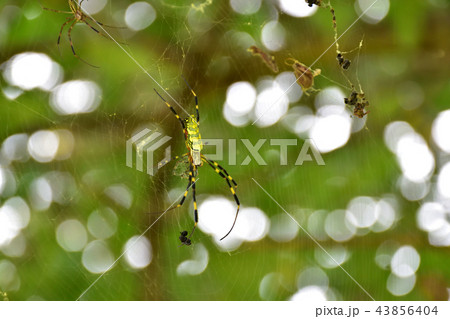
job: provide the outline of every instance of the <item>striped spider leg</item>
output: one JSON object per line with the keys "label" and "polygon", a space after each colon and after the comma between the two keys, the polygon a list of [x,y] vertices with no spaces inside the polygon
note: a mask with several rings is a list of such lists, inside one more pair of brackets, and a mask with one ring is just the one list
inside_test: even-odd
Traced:
{"label": "striped spider leg", "polygon": [[118,28],[122,27],[117,27],[106,25],[92,18],[84,13],[82,9],[82,4],[85,0],[80,0],[79,2],[75,0],[68,0],[70,11],[65,11],[48,8],[41,6],[44,10],[60,13],[67,14],[71,14],[72,16],[67,17],[65,22],[61,26],[58,37],[57,42],[58,50],[60,44],[61,36],[64,29],[68,24],[69,26],[67,34],[73,55],[80,60],[85,63],[93,67],[98,68],[98,66],[93,65],[89,63],[80,57],[75,51],[71,35],[73,28],[77,23],[81,22],[87,25],[87,26],[98,34],[108,39],[111,39],[93,26],[93,22],[103,27]]}
{"label": "striped spider leg", "polygon": [[237,184],[234,180],[222,166],[215,162],[210,160],[200,153],[203,148],[203,145],[199,129],[199,122],[200,118],[198,104],[198,100],[197,96],[185,79],[185,81],[188,87],[195,98],[196,110],[196,115],[190,115],[184,119],[181,118],[173,107],[155,90],[157,94],[164,102],[181,124],[183,130],[189,163],[189,167],[188,184],[181,200],[176,206],[170,208],[169,210],[175,209],[183,205],[188,194],[190,188],[192,189],[194,212],[194,225],[191,232],[183,231],[180,234],[179,239],[182,245],[191,245],[191,238],[198,224],[198,210],[196,196],[196,178],[198,173],[198,169],[205,161],[220,176],[225,179],[234,198],[237,205],[237,209],[234,221],[228,233],[219,240],[222,240],[228,236],[234,228],[238,215],[240,207],[240,202],[235,191]]}

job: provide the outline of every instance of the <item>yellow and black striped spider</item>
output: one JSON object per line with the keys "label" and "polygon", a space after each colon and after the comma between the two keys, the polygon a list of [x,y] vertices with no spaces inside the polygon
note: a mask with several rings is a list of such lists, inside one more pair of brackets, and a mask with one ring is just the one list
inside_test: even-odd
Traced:
{"label": "yellow and black striped spider", "polygon": [[[43,7],[42,9],[58,13],[71,14],[74,16],[67,17],[65,22],[62,25],[58,37],[57,43],[58,49],[60,43],[62,31],[66,25],[70,24],[69,28],[67,33],[71,48],[74,56],[83,62],[93,67],[97,67],[87,62],[77,55],[74,48],[72,40],[71,35],[72,30],[75,24],[79,22],[83,22],[98,34],[104,37],[109,39],[109,37],[105,35],[94,27],[94,26],[90,23],[94,22],[101,26],[113,28],[121,28],[117,27],[106,25],[92,18],[84,13],[81,6],[84,0],[76,1],[78,0],[67,0],[71,11],[64,11]],[[89,19],[92,22],[88,22]]]}
{"label": "yellow and black striped spider", "polygon": [[196,94],[185,79],[185,81],[195,99],[196,109],[196,115],[190,115],[184,119],[180,118],[180,117],[172,106],[155,90],[156,94],[160,97],[179,121],[182,127],[184,135],[186,147],[188,152],[180,157],[187,156],[189,163],[188,184],[183,196],[183,197],[177,206],[170,208],[169,210],[182,206],[187,196],[189,189],[192,188],[194,212],[194,225],[189,237],[187,231],[181,232],[179,238],[182,244],[187,245],[191,245],[191,238],[195,230],[198,223],[198,215],[196,197],[196,190],[195,185],[199,167],[205,162],[219,174],[227,183],[237,205],[237,209],[234,221],[228,233],[219,240],[222,240],[230,234],[234,227],[239,213],[240,203],[235,191],[237,184],[224,168],[216,162],[209,159],[200,153],[203,147],[199,127],[200,118],[199,114],[198,99]]}

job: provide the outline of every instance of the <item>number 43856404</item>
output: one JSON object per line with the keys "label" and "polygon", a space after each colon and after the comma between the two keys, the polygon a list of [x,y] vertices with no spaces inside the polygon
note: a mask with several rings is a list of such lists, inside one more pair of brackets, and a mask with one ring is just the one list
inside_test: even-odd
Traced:
{"label": "number 43856404", "polygon": [[426,315],[424,316],[431,315],[437,315],[438,311],[437,306],[432,307],[426,306],[381,306],[377,307],[376,312],[380,315],[401,315],[399,316],[406,315]]}

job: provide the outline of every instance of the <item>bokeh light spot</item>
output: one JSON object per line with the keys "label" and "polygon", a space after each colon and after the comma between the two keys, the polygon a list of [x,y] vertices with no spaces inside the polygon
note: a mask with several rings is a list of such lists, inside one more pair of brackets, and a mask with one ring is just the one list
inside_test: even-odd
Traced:
{"label": "bokeh light spot", "polygon": [[299,85],[291,85],[296,82],[296,78],[293,72],[283,72],[276,76],[275,81],[284,93],[285,91],[286,93],[290,103],[294,103],[300,100],[300,99],[303,94],[303,92]]}
{"label": "bokeh light spot", "polygon": [[402,246],[395,252],[392,258],[391,263],[391,269],[393,273],[397,276],[402,278],[409,277],[415,274],[415,273],[419,267],[420,263],[420,256],[416,250],[411,246]]}
{"label": "bokeh light spot", "polygon": [[422,199],[428,194],[430,189],[430,185],[428,181],[424,181],[414,182],[403,176],[401,176],[399,181],[400,189],[400,190],[402,194],[407,200],[412,201],[417,201]]}
{"label": "bokeh light spot", "polygon": [[82,1],[82,10],[91,15],[99,12],[106,6],[107,2],[107,0],[98,0],[94,1]]}
{"label": "bokeh light spot", "polygon": [[53,199],[53,193],[52,188],[48,180],[44,177],[39,177],[31,182],[29,194],[30,202],[33,209],[39,211],[46,210],[50,205]]}
{"label": "bokeh light spot", "polygon": [[435,142],[439,147],[439,148],[448,153],[450,153],[450,110],[447,110],[440,113],[436,118],[433,123],[432,130],[432,135]]}
{"label": "bokeh light spot", "polygon": [[396,219],[396,213],[394,208],[391,202],[384,199],[380,199],[375,205],[375,209],[374,213],[377,219],[376,222],[369,228],[374,232],[382,232],[390,229],[393,225]]}
{"label": "bokeh light spot", "polygon": [[224,197],[211,196],[205,199],[200,205],[198,210],[199,212],[199,222],[198,227],[204,232],[213,236],[215,244],[225,250],[233,250],[239,247],[243,240],[242,238],[238,237],[233,230],[228,237],[221,241],[220,240],[230,229],[235,217],[236,209],[235,203]]}
{"label": "bokeh light spot", "polygon": [[327,289],[329,284],[329,279],[327,275],[321,268],[317,267],[309,267],[302,270],[297,279],[297,287],[299,288],[314,285]]}
{"label": "bokeh light spot", "polygon": [[0,289],[3,291],[15,291],[19,290],[20,286],[20,279],[18,275],[17,269],[16,267],[11,261],[3,259],[4,260],[0,260]]}
{"label": "bokeh light spot", "polygon": [[414,132],[415,133],[406,133],[398,140],[396,155],[403,173],[409,180],[416,182],[421,182],[430,178],[434,170],[435,164],[434,157],[422,136]]}
{"label": "bokeh light spot", "polygon": [[256,241],[260,240],[265,237],[269,230],[270,222],[268,218],[263,211],[258,208],[254,207],[248,207],[242,208],[239,214],[239,223],[236,224],[233,230],[236,236],[246,241]]}
{"label": "bokeh light spot", "polygon": [[387,282],[387,288],[389,292],[395,296],[402,296],[407,294],[412,291],[415,285],[416,280],[416,276],[414,275],[413,275],[409,277],[399,277],[392,273],[392,274],[389,275]]}
{"label": "bokeh light spot", "polygon": [[272,272],[274,273],[269,273],[264,276],[261,281],[259,287],[259,294],[262,300],[272,300],[276,299],[285,291],[284,287],[284,283],[285,279],[281,273]]}
{"label": "bokeh light spot", "polygon": [[229,107],[232,112],[240,116],[249,113],[253,109],[256,99],[256,90],[252,84],[248,82],[243,81],[239,82],[236,82],[229,86],[227,90],[226,97],[226,106],[224,107]]}
{"label": "bokeh light spot", "polygon": [[[1,150],[2,155],[6,157],[10,161],[25,161],[29,159],[29,154],[27,149],[28,141],[28,134],[14,134],[5,139],[3,142]],[[1,185],[0,188],[1,190]]]}
{"label": "bokeh light spot", "polygon": [[396,153],[397,151],[397,147],[398,143],[403,136],[409,133],[413,133],[414,130],[409,123],[401,121],[395,121],[397,122],[392,122],[388,124],[385,128],[384,133],[384,141],[386,145],[390,150],[391,152]]}
{"label": "bokeh light spot", "polygon": [[141,269],[147,267],[151,262],[153,256],[152,247],[149,240],[143,236],[133,236],[126,242],[124,250],[125,252],[125,259],[130,266],[135,269]]}
{"label": "bokeh light spot", "polygon": [[308,221],[308,231],[315,239],[320,240],[324,240],[328,239],[327,231],[326,233],[325,230],[325,221],[328,215],[328,212],[324,210],[319,210],[314,212],[309,216]]}
{"label": "bokeh light spot", "polygon": [[325,230],[330,238],[338,242],[342,242],[346,241],[350,239],[355,235],[356,231],[356,227],[351,224],[346,218],[347,212],[344,210],[337,210],[328,214],[325,221]]}
{"label": "bokeh light spot", "polygon": [[442,167],[440,171],[438,176],[438,180],[437,184],[439,193],[443,196],[447,198],[450,198],[450,161],[449,161]]}
{"label": "bokeh light spot", "polygon": [[287,242],[293,240],[297,236],[299,229],[298,225],[296,225],[291,218],[287,215],[283,213],[284,214],[280,214],[270,217],[270,226],[269,237],[274,240],[278,242]]}
{"label": "bokeh light spot", "polygon": [[62,115],[66,115],[82,113],[88,113],[94,111],[100,103],[101,91],[97,84],[91,81],[74,80],[59,85],[53,89],[50,99],[50,104],[56,112]]}
{"label": "bokeh light spot", "polygon": [[446,211],[444,207],[441,203],[433,202],[425,202],[420,208],[418,212],[417,218],[418,226],[423,230],[430,232],[436,231],[442,227],[447,223],[446,218]]}
{"label": "bokeh light spot", "polygon": [[18,87],[24,90],[31,90],[37,88],[48,91],[61,81],[62,77],[62,69],[58,64],[54,62],[45,54],[32,52],[25,52],[14,56],[7,62],[4,74],[5,78],[10,84]]}
{"label": "bokeh light spot", "polygon": [[400,106],[404,109],[409,111],[417,108],[422,105],[425,99],[425,95],[423,89],[417,82],[409,81],[401,84],[397,89],[397,96]]}
{"label": "bokeh light spot", "polygon": [[262,0],[230,0],[230,4],[233,10],[238,13],[245,15],[248,15],[256,13],[260,9]]}
{"label": "bokeh light spot", "polygon": [[355,4],[358,14],[365,12],[361,19],[371,24],[375,24],[379,22],[386,17],[389,11],[390,5],[390,0],[376,0],[378,1],[371,0],[358,0]]}
{"label": "bokeh light spot", "polygon": [[139,2],[135,2],[128,6],[125,13],[125,21],[128,27],[133,30],[137,31],[142,30],[146,28],[152,24],[156,18],[156,11],[148,2],[140,1]]}
{"label": "bokeh light spot", "polygon": [[117,229],[118,219],[116,214],[111,208],[107,207],[103,208],[93,211],[89,216],[87,226],[90,233],[95,237],[99,239],[105,239],[110,237],[115,234]]}
{"label": "bokeh light spot", "polygon": [[310,7],[305,1],[291,0],[279,0],[280,9],[289,15],[290,15],[294,17],[308,17],[312,15],[317,11],[318,7],[314,5]]}
{"label": "bokeh light spot", "polygon": [[52,161],[55,157],[57,153],[59,145],[59,137],[56,133],[52,131],[42,130],[43,131],[38,131],[32,134],[28,141],[28,149],[29,153],[36,161],[41,162],[48,162]]}
{"label": "bokeh light spot", "polygon": [[291,301],[312,302],[320,302],[327,301],[326,289],[322,287],[313,285],[311,286],[307,286],[300,289],[290,298]]}
{"label": "bokeh light spot", "polygon": [[89,272],[97,274],[102,273],[106,271],[113,266],[114,257],[110,249],[107,244],[103,241],[99,240],[95,240],[87,245],[83,251],[82,256],[82,261],[83,265]]}
{"label": "bokeh light spot", "polygon": [[59,224],[56,230],[56,238],[59,245],[65,250],[71,252],[80,251],[84,248],[86,244],[88,239],[86,230],[83,224],[79,221],[75,219],[69,219]]}
{"label": "bokeh light spot", "polygon": [[261,38],[264,45],[267,49],[273,51],[278,51],[284,47],[285,43],[285,30],[283,26],[277,21],[270,21],[263,26],[262,31]]}
{"label": "bokeh light spot", "polygon": [[127,209],[131,207],[133,200],[133,195],[131,191],[126,185],[122,184],[117,184],[109,186],[105,189],[104,193],[110,198],[117,204]]}
{"label": "bokeh light spot", "polygon": [[314,256],[317,261],[322,267],[330,269],[338,267],[347,261],[350,257],[350,253],[345,247],[340,245],[337,245],[327,249],[327,254],[321,248],[316,248]]}
{"label": "bokeh light spot", "polygon": [[376,202],[371,197],[367,197],[363,196],[364,197],[357,197],[351,200],[347,207],[347,213],[346,217],[353,225],[359,228],[366,228],[372,226],[377,220]]}
{"label": "bokeh light spot", "polygon": [[273,125],[279,121],[283,115],[287,112],[288,108],[289,102],[288,98],[284,92],[276,82],[272,82],[272,85],[263,89],[258,95],[257,98],[255,110],[255,114],[254,114],[256,122],[255,124],[260,127],[267,127]]}
{"label": "bokeh light spot", "polygon": [[9,257],[11,257],[15,258],[23,256],[26,250],[26,241],[25,237],[21,232],[20,234],[7,243],[4,247],[1,244],[2,239],[0,239],[0,248],[2,253]]}
{"label": "bokeh light spot", "polygon": [[314,142],[320,152],[325,153],[332,151],[345,145],[349,139],[351,131],[351,124],[350,117],[344,112],[338,112],[342,109],[338,106],[329,106],[320,108],[325,114],[320,114],[316,118],[314,123],[309,133],[310,137]]}
{"label": "bokeh light spot", "polygon": [[193,255],[193,259],[186,260],[179,264],[177,268],[177,274],[181,276],[186,275],[195,276],[200,274],[205,271],[208,265],[209,259],[209,255],[207,250],[204,245],[200,244],[196,244],[194,248]]}

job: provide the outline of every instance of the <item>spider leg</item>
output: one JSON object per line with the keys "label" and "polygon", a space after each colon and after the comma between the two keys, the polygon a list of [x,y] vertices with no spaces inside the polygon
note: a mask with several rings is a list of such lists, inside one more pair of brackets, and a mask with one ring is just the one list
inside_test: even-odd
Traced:
{"label": "spider leg", "polygon": [[98,66],[93,65],[84,60],[76,54],[75,49],[74,49],[72,40],[71,36],[71,32],[74,26],[78,21],[79,20],[75,20],[70,26],[69,28],[68,35],[69,40],[72,51],[74,56],[83,62],[95,68],[98,68]]}
{"label": "spider leg", "polygon": [[184,131],[185,131],[185,124],[183,120],[180,117],[172,106],[155,90],[157,89],[154,89],[154,90],[159,97],[164,101],[166,105],[172,112],[175,116],[180,122]]}
{"label": "spider leg", "polygon": [[86,20],[86,19],[81,20],[94,31],[100,35],[110,40],[111,40],[110,37],[107,36],[95,28],[89,23]]}
{"label": "spider leg", "polygon": [[176,157],[169,159],[171,160],[166,160],[164,163],[165,166],[166,164],[173,160],[177,160],[182,158],[188,156],[188,153],[184,153],[186,154],[182,154],[181,156],[174,156]]}
{"label": "spider leg", "polygon": [[42,9],[45,10],[54,12],[59,13],[69,14],[73,14],[73,12],[71,11],[66,11],[58,10],[50,8],[44,7],[42,4],[41,0],[39,0],[39,3]]}
{"label": "spider leg", "polygon": [[194,225],[192,230],[188,238],[189,239],[191,238],[195,230],[198,223],[198,214],[196,198],[196,190],[195,185],[196,181],[195,179],[194,172],[193,174],[195,168],[194,167],[192,163],[191,165],[191,169],[190,174],[192,189],[193,198],[194,212]]}
{"label": "spider leg", "polygon": [[193,175],[192,170],[190,170],[189,175],[189,177],[188,184],[181,200],[177,205],[166,210],[166,212],[181,207],[184,203],[188,194],[189,188],[194,187],[194,185],[192,185],[192,177]]}
{"label": "spider leg", "polygon": [[172,208],[170,209],[175,209],[181,207],[184,203],[188,193],[190,187],[193,186],[192,183],[192,171],[190,171],[189,176],[188,186],[187,187],[184,194],[183,193],[183,197],[178,205]]}
{"label": "spider leg", "polygon": [[82,21],[94,31],[98,34],[109,40],[112,40],[124,45],[126,45],[126,43],[114,40],[109,36],[106,35],[102,32],[93,27],[90,23],[86,21],[86,18],[90,18],[88,16],[84,16],[82,20],[80,21]]}
{"label": "spider leg", "polygon": [[63,11],[50,8],[47,8],[42,6],[40,7],[44,10],[55,12],[58,13],[69,14],[73,14],[73,12],[71,11]]}
{"label": "spider leg", "polygon": [[167,209],[166,212],[177,208],[183,205],[184,202],[187,196],[189,188],[192,187],[193,196],[194,210],[194,220],[195,222],[192,230],[189,236],[187,237],[189,244],[186,243],[188,242],[184,242],[179,246],[186,245],[190,245],[191,241],[190,240],[195,230],[198,223],[198,215],[196,197],[196,193],[195,184],[196,182],[194,174],[194,166],[191,164],[190,168],[188,185],[179,204],[177,206]]}
{"label": "spider leg", "polygon": [[232,178],[226,171],[226,170],[217,163],[212,161],[208,159],[204,156],[202,156],[203,160],[205,160],[219,175],[225,179],[228,185],[237,205],[237,209],[234,221],[233,222],[232,226],[226,235],[221,238],[220,240],[222,240],[228,236],[230,234],[234,227],[237,219],[240,207],[240,202],[236,194],[234,187],[231,185],[230,181],[232,181],[236,188],[237,184]]}
{"label": "spider leg", "polygon": [[65,20],[67,21],[63,23],[60,30],[58,37],[57,44],[59,50],[59,46],[62,32],[65,26],[76,18],[72,17],[69,17]]}
{"label": "spider leg", "polygon": [[228,181],[228,180],[232,182],[233,183],[235,188],[237,187],[237,183],[235,181],[229,174],[226,170],[226,169],[216,162],[209,159],[202,155],[202,157],[221,177]]}
{"label": "spider leg", "polygon": [[349,54],[359,50],[361,50],[361,49],[363,45],[363,40],[361,40],[358,46],[354,48],[349,51],[343,52],[342,51],[339,53],[344,54]]}
{"label": "spider leg", "polygon": [[195,99],[196,109],[197,124],[199,124],[200,120],[199,112],[198,99],[197,95],[196,94],[191,87],[187,81],[184,77],[183,75],[182,77],[183,79],[193,95]]}
{"label": "spider leg", "polygon": [[107,25],[90,17],[91,16],[87,16],[85,17],[93,21],[97,24],[101,26],[111,28],[122,29],[126,29],[126,27],[122,27]]}
{"label": "spider leg", "polygon": [[337,24],[335,12],[334,8],[330,5],[329,7],[331,15],[332,15],[332,21],[334,33],[334,36],[336,48],[337,53],[341,52],[340,51],[339,48],[338,37]]}
{"label": "spider leg", "polygon": [[[181,200],[177,205],[169,208],[164,211],[158,212],[152,212],[147,214],[159,214],[163,213],[176,209],[180,207],[184,204],[185,200],[187,197],[189,189],[192,187],[192,181],[191,177],[192,175],[192,171],[189,172],[188,184]],[[179,158],[181,158],[177,156],[175,159]],[[184,156],[185,154],[180,157]]]}

